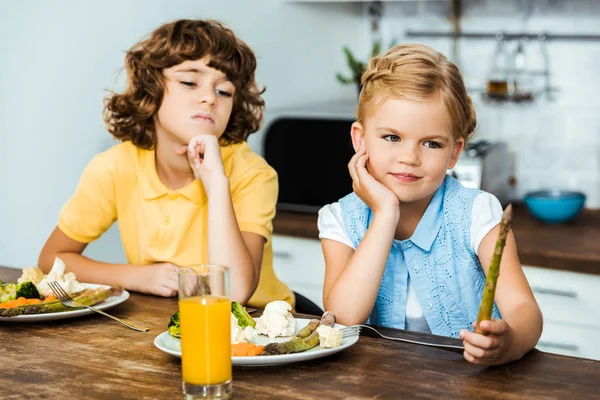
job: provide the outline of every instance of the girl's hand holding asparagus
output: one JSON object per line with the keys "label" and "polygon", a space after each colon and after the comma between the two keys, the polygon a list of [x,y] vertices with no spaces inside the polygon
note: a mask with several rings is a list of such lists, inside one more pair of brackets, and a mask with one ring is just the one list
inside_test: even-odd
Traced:
{"label": "girl's hand holding asparagus", "polygon": [[[480,327],[487,335],[471,332],[465,329],[461,330],[459,334],[465,348],[464,355],[465,359],[473,364],[496,365],[503,364],[511,360],[512,338],[512,331],[510,326],[505,320],[497,319],[485,320],[480,323]],[[472,325],[475,329],[476,322]]]}
{"label": "girl's hand holding asparagus", "polygon": [[513,341],[513,331],[506,320],[491,318],[502,255],[512,220],[512,207],[510,204],[505,210],[502,217],[492,259],[489,268],[477,321],[473,322],[474,334],[463,328],[459,334],[463,341],[465,349],[464,356],[467,361],[477,364],[494,365],[502,364],[512,360],[514,356],[510,350],[515,348]]}

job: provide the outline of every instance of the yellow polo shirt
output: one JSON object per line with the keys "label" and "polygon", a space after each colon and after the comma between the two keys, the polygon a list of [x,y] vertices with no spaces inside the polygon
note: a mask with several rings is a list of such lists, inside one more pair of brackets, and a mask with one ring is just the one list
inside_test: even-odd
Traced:
{"label": "yellow polo shirt", "polygon": [[[69,237],[78,242],[88,243],[97,239],[118,219],[122,243],[129,264],[139,265],[167,262],[182,266],[207,262],[207,198],[202,184],[197,180],[178,190],[170,190],[162,183],[156,171],[154,151],[137,148],[130,142],[123,142],[94,157],[85,169],[74,194],[63,207],[60,213],[58,227]],[[294,296],[290,289],[277,278],[273,270],[272,225],[278,193],[277,173],[258,155],[252,151],[246,142],[221,147],[224,170],[229,179],[233,205],[240,231],[257,233],[267,239],[264,250],[259,285],[248,304],[257,307],[264,307],[269,301],[284,300],[294,306]]]}

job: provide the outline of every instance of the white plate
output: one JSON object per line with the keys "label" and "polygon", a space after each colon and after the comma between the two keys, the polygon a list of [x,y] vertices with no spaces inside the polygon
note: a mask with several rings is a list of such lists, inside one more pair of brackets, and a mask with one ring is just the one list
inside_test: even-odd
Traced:
{"label": "white plate", "polygon": [[[344,338],[340,347],[323,349],[318,346],[312,349],[298,353],[279,355],[255,356],[232,356],[232,364],[235,366],[264,366],[277,365],[309,360],[324,357],[341,351],[355,344],[358,340],[358,336],[353,337]],[[153,344],[160,350],[177,357],[181,357],[181,352],[180,339],[172,337],[167,330],[156,337]],[[253,343],[263,345],[274,342],[283,342],[291,339],[291,337],[270,339],[266,336],[258,334]],[[296,333],[306,326],[310,320],[308,319],[296,318]],[[335,327],[342,329],[345,325],[336,324]]]}
{"label": "white plate", "polygon": [[[78,310],[58,312],[42,314],[22,315],[10,317],[0,317],[0,322],[35,322],[50,321],[78,317],[95,313],[87,308]],[[101,302],[94,305],[94,308],[105,310],[122,303],[128,299],[130,295],[125,289],[120,295],[110,297]],[[110,288],[110,286],[95,284],[91,284],[83,283],[83,285],[90,289],[103,288]]]}

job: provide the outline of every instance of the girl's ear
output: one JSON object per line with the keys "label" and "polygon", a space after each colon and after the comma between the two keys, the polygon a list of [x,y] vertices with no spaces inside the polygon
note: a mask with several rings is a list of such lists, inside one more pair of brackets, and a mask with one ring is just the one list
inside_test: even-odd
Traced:
{"label": "girl's ear", "polygon": [[459,138],[459,139],[455,141],[451,156],[449,165],[448,169],[453,169],[456,164],[458,160],[461,153],[465,146],[465,142],[464,138]]}
{"label": "girl's ear", "polygon": [[351,127],[351,135],[353,147],[355,151],[356,153],[364,143],[364,132],[362,124],[359,122],[354,122]]}

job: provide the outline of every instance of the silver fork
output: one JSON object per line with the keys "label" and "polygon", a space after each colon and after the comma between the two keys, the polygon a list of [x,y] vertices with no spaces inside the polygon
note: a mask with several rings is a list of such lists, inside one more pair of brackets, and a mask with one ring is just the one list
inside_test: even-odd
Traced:
{"label": "silver fork", "polygon": [[387,336],[382,334],[376,329],[370,326],[366,325],[352,325],[341,329],[342,334],[344,338],[349,337],[354,337],[360,335],[361,329],[365,328],[375,332],[376,334],[385,339],[404,342],[414,344],[432,347],[453,352],[461,354],[464,352],[464,348],[462,346],[454,345],[440,344],[424,342],[401,338]]}
{"label": "silver fork", "polygon": [[84,307],[102,315],[112,319],[134,330],[141,332],[145,332],[150,330],[147,328],[141,328],[134,325],[126,322],[120,319],[94,307],[78,303],[74,301],[66,291],[62,288],[58,282],[51,281],[53,282],[48,282],[48,284],[55,295],[60,302],[66,306],[74,308]]}

